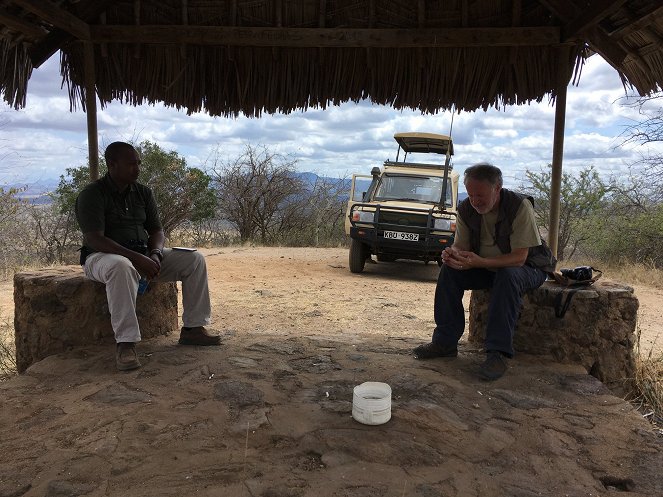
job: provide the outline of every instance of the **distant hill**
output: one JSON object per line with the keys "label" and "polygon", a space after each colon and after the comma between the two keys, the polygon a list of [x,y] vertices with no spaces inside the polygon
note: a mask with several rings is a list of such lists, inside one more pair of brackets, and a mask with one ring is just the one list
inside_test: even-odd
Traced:
{"label": "distant hill", "polygon": [[19,190],[19,191],[16,197],[34,204],[49,204],[53,201],[48,194],[54,191],[57,187],[60,180],[52,179],[50,180],[41,180],[36,182],[30,183],[2,184],[0,187],[6,191],[13,188]]}

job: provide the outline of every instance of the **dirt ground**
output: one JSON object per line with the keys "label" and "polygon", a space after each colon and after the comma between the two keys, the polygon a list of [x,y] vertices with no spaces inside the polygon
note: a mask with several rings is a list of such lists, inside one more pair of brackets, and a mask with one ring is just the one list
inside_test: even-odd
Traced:
{"label": "dirt ground", "polygon": [[[93,346],[53,356],[33,365],[25,374],[0,384],[0,433],[4,449],[0,458],[0,497],[37,496],[299,496],[369,497],[386,496],[604,496],[626,491],[635,496],[663,496],[663,438],[630,404],[615,396],[582,368],[535,356],[517,355],[504,378],[489,384],[475,377],[483,355],[477,347],[461,342],[459,358],[418,362],[409,355],[412,347],[429,340],[433,326],[432,301],[438,266],[404,262],[369,264],[361,276],[349,273],[346,249],[228,248],[206,250],[215,328],[224,336],[221,348],[177,347],[177,334],[140,343],[141,370],[125,373],[115,372],[112,345]],[[392,420],[380,426],[362,425],[351,418],[353,387],[365,381],[384,381],[392,387]],[[662,353],[663,291],[653,288],[635,287],[640,306],[641,353]],[[12,285],[0,283],[0,319],[11,320]]]}

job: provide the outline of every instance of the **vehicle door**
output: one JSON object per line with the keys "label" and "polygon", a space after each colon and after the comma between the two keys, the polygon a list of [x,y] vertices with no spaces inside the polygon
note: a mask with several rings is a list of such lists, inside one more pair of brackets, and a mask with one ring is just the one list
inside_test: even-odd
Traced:
{"label": "vehicle door", "polygon": [[352,178],[350,194],[347,206],[345,221],[345,228],[346,234],[350,234],[350,217],[351,209],[354,204],[370,200],[366,196],[366,195],[370,188],[372,182],[374,178],[370,175],[353,174]]}

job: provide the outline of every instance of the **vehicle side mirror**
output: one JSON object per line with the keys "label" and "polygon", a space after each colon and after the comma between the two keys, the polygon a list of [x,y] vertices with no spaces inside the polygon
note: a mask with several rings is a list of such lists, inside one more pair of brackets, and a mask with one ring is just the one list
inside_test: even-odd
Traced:
{"label": "vehicle side mirror", "polygon": [[365,201],[366,199],[366,193],[368,193],[364,191],[363,193],[362,191],[362,201]]}

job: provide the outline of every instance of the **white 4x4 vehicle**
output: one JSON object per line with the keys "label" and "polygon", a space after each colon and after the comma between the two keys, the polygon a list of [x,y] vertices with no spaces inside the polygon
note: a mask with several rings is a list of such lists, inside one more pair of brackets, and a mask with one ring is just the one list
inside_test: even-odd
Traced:
{"label": "white 4x4 vehicle", "polygon": [[[349,259],[350,272],[362,273],[366,261],[373,253],[379,261],[389,262],[399,259],[421,260],[427,263],[432,260],[441,264],[441,252],[453,243],[456,224],[459,174],[452,170],[451,160],[453,145],[450,136],[428,133],[398,133],[393,136],[399,146],[395,162],[386,160],[382,168],[374,167],[370,175],[353,175],[350,199],[348,203],[345,229],[351,240]],[[429,154],[425,163],[408,161],[408,154]],[[431,154],[441,154],[443,160],[437,164],[431,163]],[[398,161],[402,149],[403,161]]]}

